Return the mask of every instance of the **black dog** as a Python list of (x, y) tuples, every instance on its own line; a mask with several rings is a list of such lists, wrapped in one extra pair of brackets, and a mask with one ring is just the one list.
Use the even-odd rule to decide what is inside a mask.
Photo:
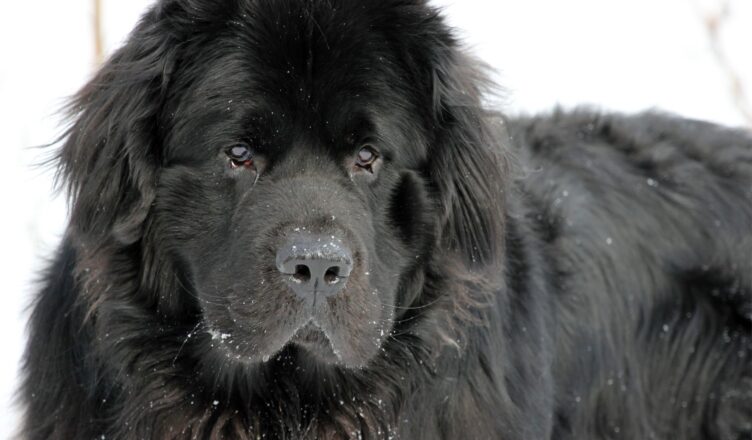
[(73, 122), (59, 156), (61, 176), (71, 194), (71, 225), (35, 305), (26, 360), (24, 437), (34, 439), (299, 439), (749, 439), (752, 434), (752, 137), (745, 133), (655, 114), (627, 117), (582, 112), (506, 122), (480, 105), (488, 85), (437, 13), (422, 0), (161, 0), (143, 19), (130, 38), (72, 103)]

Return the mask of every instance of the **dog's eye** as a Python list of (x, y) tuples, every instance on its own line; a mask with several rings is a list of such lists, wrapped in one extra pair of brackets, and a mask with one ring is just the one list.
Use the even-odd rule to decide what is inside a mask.
[(230, 167), (235, 168), (245, 167), (249, 168), (253, 166), (253, 152), (251, 148), (247, 145), (243, 144), (238, 144), (229, 148), (226, 153), (230, 160)]
[(357, 157), (356, 161), (356, 165), (361, 168), (369, 170), (379, 157), (377, 152), (371, 145), (366, 145), (359, 151)]

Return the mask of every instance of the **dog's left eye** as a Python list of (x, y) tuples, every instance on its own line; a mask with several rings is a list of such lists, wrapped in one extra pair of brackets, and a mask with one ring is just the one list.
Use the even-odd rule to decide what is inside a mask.
[(374, 147), (366, 145), (359, 151), (357, 156), (356, 163), (357, 166), (364, 169), (370, 170), (373, 164), (375, 163), (379, 156)]
[(230, 160), (230, 164), (232, 168), (249, 167), (253, 167), (253, 152), (249, 145), (243, 144), (238, 144), (229, 148), (226, 153)]

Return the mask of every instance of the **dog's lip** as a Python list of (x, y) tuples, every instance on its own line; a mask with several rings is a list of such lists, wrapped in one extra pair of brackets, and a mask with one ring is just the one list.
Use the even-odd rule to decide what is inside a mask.
[[(294, 278), (293, 277), (297, 274), (291, 273), (280, 272), (284, 276), (289, 277), (296, 283), (301, 283), (300, 281)], [(336, 282), (332, 282), (331, 284), (337, 284), (343, 280), (347, 280), (351, 276), (335, 276)], [(317, 292), (314, 289), (307, 293), (309, 293), (312, 295)]]
[(336, 358), (341, 361), (341, 356), (334, 348), (330, 339), (325, 330), (317, 323), (315, 319), (312, 319), (295, 332), (295, 333), (289, 342), (321, 356), (326, 359)]
[(311, 319), (307, 322), (296, 331), (290, 341), (300, 342), (304, 342), (311, 339), (318, 339), (322, 338), (328, 341), (329, 339), (326, 334), (321, 325), (314, 319)]

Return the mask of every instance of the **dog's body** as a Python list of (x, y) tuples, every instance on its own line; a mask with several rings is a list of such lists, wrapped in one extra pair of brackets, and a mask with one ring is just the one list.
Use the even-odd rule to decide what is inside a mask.
[[(23, 392), (27, 410), (24, 434), (29, 438), (181, 438), (624, 439), (743, 440), (752, 435), (752, 137), (746, 133), (654, 114), (628, 117), (579, 112), (505, 121), (480, 109), (480, 87), (439, 17), (419, 1), (309, 3), (301, 0), (238, 2), (226, 9), (188, 0), (163, 2), (148, 15), (130, 40), (78, 99), (77, 118), (60, 158), (73, 198), (71, 226), (34, 307)], [(336, 261), (344, 292), (311, 303), (299, 289), (313, 274), (294, 267), (296, 282), (285, 277), (289, 241), (309, 240), (313, 230), (331, 236), (333, 248), (315, 255), (344, 251)], [(363, 146), (339, 134), (363, 96), (368, 110), (353, 132), (368, 132), (367, 148), (334, 152), (335, 144)], [(238, 145), (228, 133), (261, 119), (267, 132), (236, 137), (251, 140)], [(374, 65), (347, 52), (368, 48), (382, 64)], [(346, 82), (327, 91), (315, 78)], [(275, 110), (245, 116), (261, 102)], [(289, 104), (299, 87), (305, 105)], [(254, 35), (253, 44), (227, 33)], [(239, 53), (252, 53), (250, 68)], [(340, 101), (330, 95), (350, 90)]]
[(650, 114), (633, 117), (609, 116), (580, 112), (512, 123), (512, 132), (524, 168), (521, 186), (532, 209), (527, 222), (537, 225), (551, 279), (553, 315), (546, 325), (556, 342), (557, 426), (553, 438), (708, 438), (740, 438), (750, 430), (750, 283), (752, 254), (750, 196), (750, 178), (750, 147), (748, 135), (703, 123)]

